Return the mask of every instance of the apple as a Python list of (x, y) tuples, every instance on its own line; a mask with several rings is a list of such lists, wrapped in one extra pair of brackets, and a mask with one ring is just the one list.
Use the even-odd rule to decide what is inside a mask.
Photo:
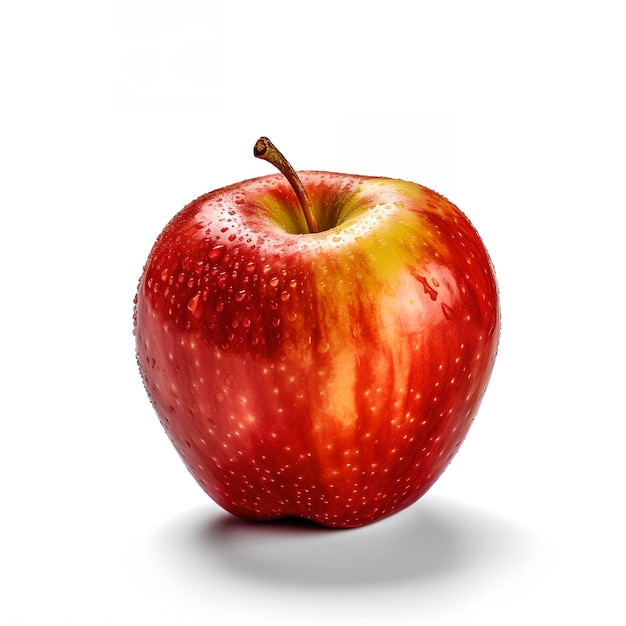
[(499, 297), (493, 267), (479, 235), (461, 211), (442, 196), (418, 184), (389, 178), (311, 171), (296, 172), (266, 137), (255, 144), (255, 155), (275, 165), (282, 172), (244, 181), (203, 195), (182, 209), (157, 237), (140, 279), (133, 312), (137, 357), (145, 388), (165, 430), (193, 477), (213, 500), (234, 515), (259, 521), (296, 516), (330, 527), (357, 527), (380, 520), (414, 503), (429, 489), (446, 468), (464, 440), (486, 390), (496, 356), (500, 327)]

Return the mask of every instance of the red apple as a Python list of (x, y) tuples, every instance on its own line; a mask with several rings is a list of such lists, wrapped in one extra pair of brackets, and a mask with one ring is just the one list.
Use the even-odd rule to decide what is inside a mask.
[(140, 279), (135, 308), (135, 331), (138, 362), (147, 391), (165, 430), (194, 478), (219, 505), (236, 515), (261, 521), (294, 515), (332, 527), (356, 527), (379, 520), (412, 504), (430, 488), (457, 452), (478, 409), (493, 368), (499, 336), (499, 300), (493, 268), (481, 239), (466, 217), (444, 197), (418, 184), (388, 178), (308, 171), (296, 174), (268, 139), (260, 139), (254, 154), (271, 161), (284, 173), (249, 180), (200, 196), (176, 215), (157, 238)]

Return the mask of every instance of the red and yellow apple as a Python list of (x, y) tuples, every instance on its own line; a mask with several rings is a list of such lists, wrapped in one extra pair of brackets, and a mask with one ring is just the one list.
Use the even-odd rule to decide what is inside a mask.
[(238, 183), (203, 195), (178, 212), (157, 239), (140, 278), (135, 306), (136, 352), (145, 387), (164, 428), (192, 475), (218, 504), (235, 515), (260, 521), (296, 515), (332, 527), (356, 527), (379, 520), (412, 504), (429, 489), (451, 461), (469, 430), (490, 378), (498, 344), (500, 320), (498, 293), (492, 264), (479, 235), (461, 211), (442, 196), (418, 184), (388, 178), (310, 171), (295, 173), (265, 137), (255, 145), (255, 154), (272, 162), (284, 172)]

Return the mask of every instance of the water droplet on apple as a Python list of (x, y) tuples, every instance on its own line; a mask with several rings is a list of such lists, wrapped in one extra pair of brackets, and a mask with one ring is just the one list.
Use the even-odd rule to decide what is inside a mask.
[(235, 300), (238, 302), (242, 302), (246, 295), (246, 290), (244, 289), (240, 289), (235, 295)]
[(161, 279), (163, 282), (167, 282), (169, 274), (168, 271), (168, 269), (164, 269), (161, 273)]
[(200, 293), (198, 293), (190, 299), (187, 304), (187, 307), (189, 311), (193, 313), (197, 308), (198, 302), (200, 297)]
[(222, 301), (218, 301), (216, 305), (216, 311), (218, 312), (222, 312), (224, 308), (224, 302)]
[(269, 282), (272, 287), (276, 287), (277, 286), (279, 282), (279, 278), (275, 276), (271, 278)]
[(250, 273), (252, 273), (255, 271), (256, 267), (256, 265), (254, 261), (248, 261), (246, 265), (246, 271)]
[(209, 259), (214, 262), (218, 262), (223, 256), (225, 250), (225, 246), (221, 244), (218, 244), (211, 249), (208, 253)]
[(438, 293), (428, 282), (424, 276), (416, 276), (417, 280), (421, 283), (424, 289), (424, 293), (428, 295), (433, 301), (437, 300)]
[(325, 341), (321, 341), (317, 344), (317, 348), (316, 348), (318, 353), (323, 354), (327, 353), (329, 351), (330, 347), (329, 343)]
[(453, 310), (447, 305), (443, 303), (442, 302), (441, 307), (444, 315), (447, 320), (452, 321), (455, 319), (455, 314)]
[(280, 296), (280, 297), (283, 302), (288, 301), (290, 297), (290, 293), (287, 291), (283, 291)]

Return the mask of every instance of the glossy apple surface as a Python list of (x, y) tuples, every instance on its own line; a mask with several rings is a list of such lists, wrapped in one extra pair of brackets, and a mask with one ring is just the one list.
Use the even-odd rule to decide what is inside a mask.
[(135, 330), (138, 362), (147, 391), (163, 426), (194, 478), (218, 504), (235, 515), (262, 520), (296, 515), (332, 527), (355, 527), (381, 519), (415, 502), (439, 477), (462, 443), (483, 397), (494, 363), (499, 335), (499, 302), (493, 268), (482, 241), (466, 217), (445, 198), (417, 184), (391, 179), (319, 172), (299, 172), (321, 231), (308, 234), (293, 190), (281, 174), (250, 180), (206, 194), (185, 207), (165, 228), (152, 249), (139, 284), (135, 308)]

